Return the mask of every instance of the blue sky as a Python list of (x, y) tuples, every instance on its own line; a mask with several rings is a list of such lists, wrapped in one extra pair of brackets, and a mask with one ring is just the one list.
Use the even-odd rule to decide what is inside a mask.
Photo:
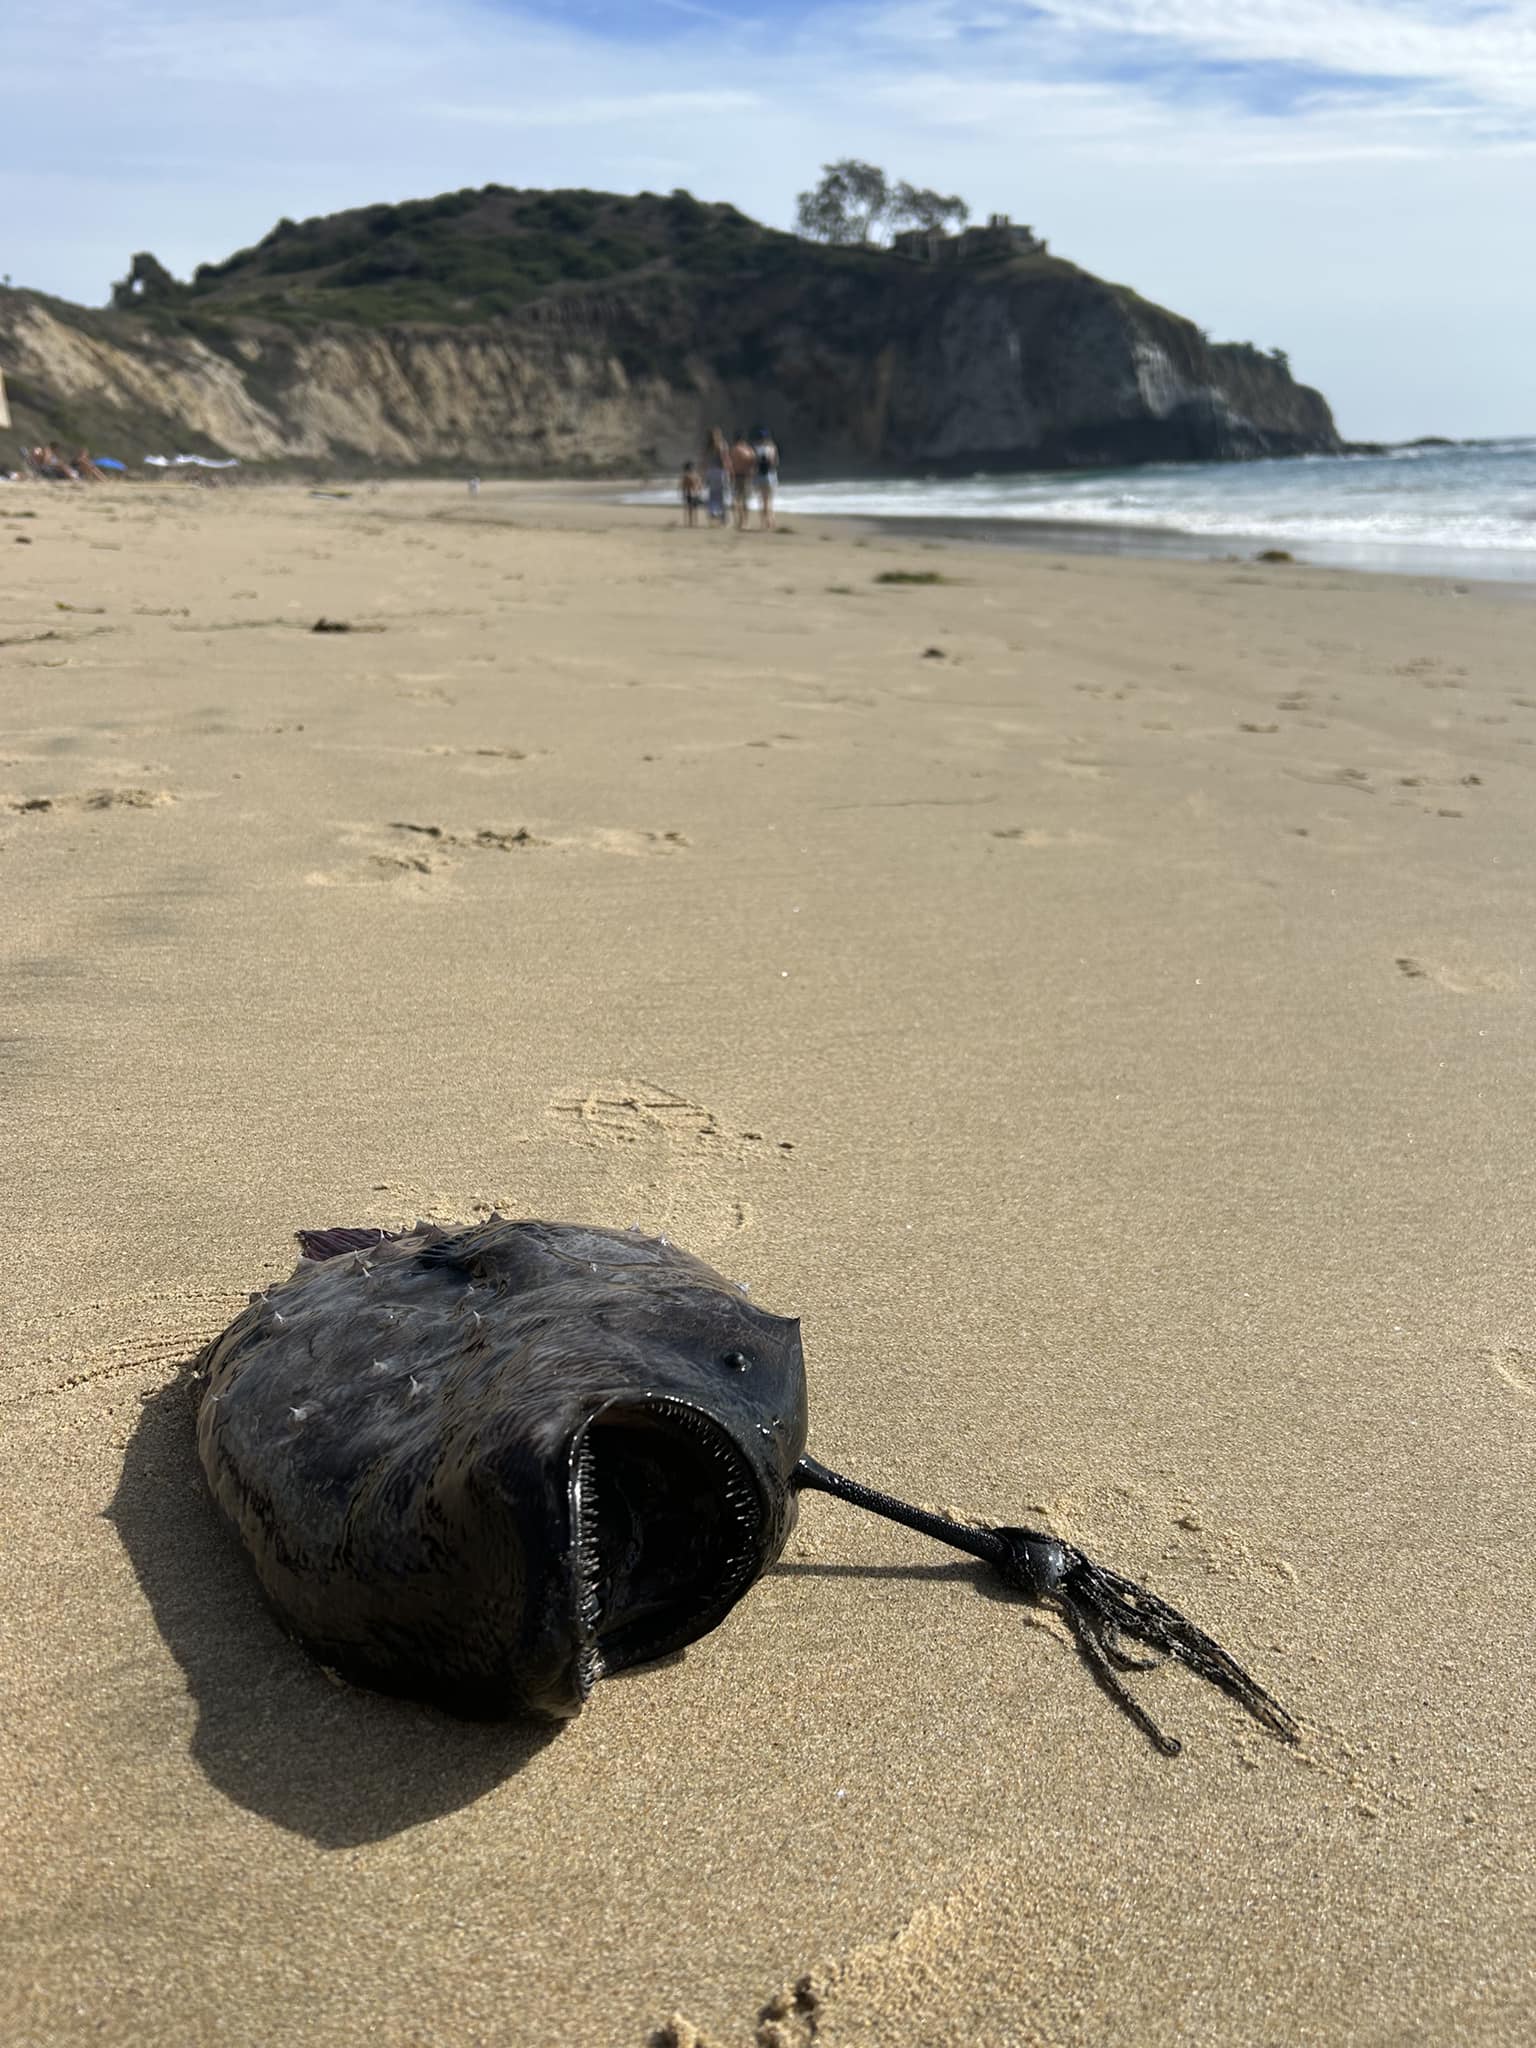
[(1192, 317), (1215, 336), (1283, 346), (1355, 437), (1536, 431), (1536, 0), (780, 0), (53, 0), (8, 21), (6, 115), (0, 142), (0, 273), (95, 304), (136, 248), (150, 248), (179, 273), (259, 237), (277, 219), (484, 182), (691, 190), (789, 226), (797, 193), (829, 158), (852, 153), (1036, 225), (1062, 253)]

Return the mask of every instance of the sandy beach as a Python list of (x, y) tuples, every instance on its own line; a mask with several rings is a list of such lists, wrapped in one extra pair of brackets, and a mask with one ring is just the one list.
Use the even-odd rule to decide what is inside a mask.
[[(0, 492), (0, 879), (4, 973), (3, 1545), (0, 2034), (10, 2048), (375, 2045), (379, 2048), (1036, 2048), (1521, 2042), (1536, 1992), (1531, 1776), (1536, 972), (1536, 611), (1516, 592), (1258, 563), (1072, 558), (790, 523), (779, 536), (687, 532), (667, 514), (503, 486), (203, 490), (166, 486)], [(1177, 1669), (1135, 1681), (1185, 1754), (1164, 1761), (1095, 1686), (1063, 1629), (950, 1552), (813, 1498), (781, 1564), (687, 1657), (614, 1680), (566, 1729), (474, 1726), (333, 1684), (276, 1630), (205, 1496), (181, 1368), (292, 1257), (296, 1226), (480, 1217), (495, 1209), (663, 1230), (804, 1323), (816, 1455), (878, 1486), (995, 1521), (1043, 1520), (1210, 1627), (1307, 1723), (1291, 1752)]]

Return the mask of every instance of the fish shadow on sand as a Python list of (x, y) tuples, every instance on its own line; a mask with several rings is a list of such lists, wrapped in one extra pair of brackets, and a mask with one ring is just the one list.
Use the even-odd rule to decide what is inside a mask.
[(468, 1805), (523, 1769), (559, 1732), (559, 1724), (522, 1721), (492, 1724), (461, 1721), (423, 1706), (346, 1687), (328, 1676), (281, 1630), (264, 1605), (249, 1565), (209, 1495), (196, 1447), (189, 1364), (176, 1380), (146, 1398), (108, 1515), (117, 1530), (165, 1643), (181, 1667), (199, 1714), (190, 1755), (216, 1789), (244, 1808), (329, 1850), (377, 1842)]
[[(963, 1580), (990, 1594), (994, 1589), (987, 1566), (965, 1560), (900, 1564), (832, 1563), (781, 1560), (767, 1575), (814, 1578), (905, 1579), (927, 1582)], [(1006, 1588), (996, 1588), (1014, 1605), (1021, 1604), (1017, 1594)]]
[(766, 1576), (873, 1581), (913, 1581), (934, 1586), (958, 1582), (970, 1586), (981, 1599), (1017, 1610), (1033, 1626), (1050, 1626), (1040, 1621), (1038, 1610), (1005, 1583), (987, 1565), (963, 1559), (926, 1563), (879, 1564), (781, 1560)]
[(781, 1560), (766, 1576), (873, 1581), (912, 1581), (933, 1586), (958, 1583), (966, 1585), (983, 1601), (1012, 1608), (1028, 1626), (1056, 1632), (1054, 1623), (1044, 1618), (1038, 1606), (1024, 1599), (985, 1564), (964, 1559), (925, 1563), (879, 1564)]

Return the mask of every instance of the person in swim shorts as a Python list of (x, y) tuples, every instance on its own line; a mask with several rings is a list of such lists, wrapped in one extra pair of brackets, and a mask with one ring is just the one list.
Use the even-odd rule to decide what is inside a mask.
[(680, 494), (683, 507), (685, 524), (692, 527), (697, 524), (699, 510), (703, 502), (704, 494), (703, 480), (694, 459), (690, 458), (684, 464), (680, 479)]
[(760, 427), (753, 430), (752, 445), (755, 467), (754, 480), (760, 507), (760, 522), (763, 528), (770, 529), (775, 525), (774, 500), (778, 479), (779, 451), (771, 436), (765, 428)]

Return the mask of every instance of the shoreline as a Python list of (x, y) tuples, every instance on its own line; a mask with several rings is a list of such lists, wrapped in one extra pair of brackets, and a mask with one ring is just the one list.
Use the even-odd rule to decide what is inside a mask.
[[(1078, 516), (1057, 509), (1029, 510), (1027, 497), (1017, 501), (1022, 509), (923, 509), (921, 486), (932, 485), (942, 497), (945, 479), (911, 477), (889, 480), (894, 495), (906, 505), (876, 506), (813, 502), (819, 492), (855, 498), (877, 487), (858, 479), (794, 481), (779, 490), (780, 516), (868, 523), (867, 528), (903, 530), (919, 537), (953, 539), (1053, 553), (1092, 554), (1167, 560), (1245, 560), (1278, 549), (1301, 566), (1404, 578), (1508, 584), (1536, 592), (1536, 546), (1465, 546), (1415, 539), (1333, 537), (1286, 531), (1284, 521), (1295, 516), (1296, 506), (1276, 508), (1277, 525), (1266, 525), (1264, 508), (1235, 499), (1223, 509), (1228, 523), (1218, 529), (1179, 524), (1177, 503), (1160, 506), (1161, 519)], [(611, 487), (621, 503), (670, 503), (675, 489), (670, 478), (654, 478)], [(1019, 471), (1016, 479), (1034, 487), (1048, 480), (1066, 489), (1099, 476), (1116, 478), (1133, 490), (1138, 471), (1065, 471), (1060, 478)], [(1219, 466), (1247, 481), (1264, 463)], [(1145, 466), (1153, 479), (1166, 479), (1170, 465)], [(1189, 473), (1202, 478), (1218, 466), (1193, 464)], [(1008, 478), (987, 476), (985, 484), (1007, 483)], [(797, 501), (798, 492), (812, 493), (812, 501)], [(1291, 473), (1284, 461), (1273, 466)]]
[[(1300, 542), (1288, 548), (1290, 561), (1263, 563), (1259, 553), (1269, 544), (1263, 536), (1203, 536), (1170, 529), (1060, 521), (808, 510), (792, 505), (779, 507), (780, 525), (787, 531), (803, 520), (838, 536), (1016, 551), (1031, 555), (1308, 570), (1384, 582), (1389, 587), (1444, 586), (1453, 591), (1509, 594), (1522, 603), (1536, 600), (1536, 557), (1522, 574), (1496, 574), (1497, 557), (1484, 553), (1473, 557), (1476, 567), (1466, 568), (1449, 555), (1429, 550), (1302, 547)], [(498, 491), (526, 494), (529, 503), (593, 502), (629, 512), (669, 515), (668, 523), (682, 524), (670, 499), (639, 495), (660, 488), (654, 479), (614, 484), (509, 481), (481, 486), (484, 498)], [(1376, 554), (1423, 555), (1418, 562), (1376, 560)]]
[(1283, 549), (1292, 559), (1272, 566), (1308, 568), (1396, 580), (1474, 585), (1512, 589), (1527, 599), (1536, 597), (1536, 557), (1517, 573), (1497, 574), (1495, 554), (1466, 552), (1474, 566), (1465, 567), (1447, 552), (1406, 547), (1377, 549), (1234, 535), (1204, 536), (1169, 528), (1099, 525), (1086, 522), (860, 514), (819, 514), (792, 508), (788, 518), (833, 518), (884, 533), (904, 531), (921, 538), (1022, 549), (1032, 553), (1125, 557), (1149, 560), (1254, 564), (1261, 561), (1261, 550), (1271, 546)]

